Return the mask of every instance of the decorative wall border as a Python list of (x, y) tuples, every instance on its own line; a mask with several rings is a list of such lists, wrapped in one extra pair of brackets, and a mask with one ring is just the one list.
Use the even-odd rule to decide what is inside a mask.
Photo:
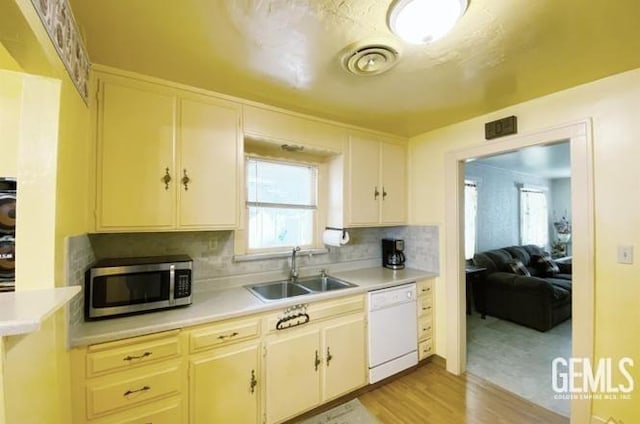
[(31, 0), (56, 50), (73, 82), (84, 101), (88, 104), (88, 90), (90, 67), (90, 63), (88, 55), (79, 33), (74, 17), (66, 0)]

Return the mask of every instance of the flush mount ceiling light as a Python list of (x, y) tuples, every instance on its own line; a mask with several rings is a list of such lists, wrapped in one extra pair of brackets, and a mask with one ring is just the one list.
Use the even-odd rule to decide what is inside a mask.
[(391, 5), (388, 14), (388, 24), (391, 31), (406, 42), (414, 44), (424, 44), (432, 42), (446, 35), (464, 13), (468, 4), (468, 0), (396, 0)]

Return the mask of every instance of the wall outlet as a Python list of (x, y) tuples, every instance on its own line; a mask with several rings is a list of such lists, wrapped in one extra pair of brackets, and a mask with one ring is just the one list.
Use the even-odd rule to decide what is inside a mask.
[(618, 247), (617, 258), (617, 262), (621, 264), (633, 264), (633, 246), (625, 245), (626, 246), (620, 245)]

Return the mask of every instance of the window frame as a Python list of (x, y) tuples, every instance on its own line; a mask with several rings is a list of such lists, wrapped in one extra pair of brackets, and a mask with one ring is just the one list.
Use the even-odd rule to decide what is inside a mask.
[[(548, 188), (544, 187), (525, 185), (519, 185), (518, 188), (519, 222), (519, 226), (520, 234), (519, 241), (521, 245), (533, 244), (547, 250), (549, 247), (550, 238), (549, 229), (549, 207)], [(527, 192), (541, 194), (545, 201), (545, 212), (541, 215), (545, 222), (544, 229), (546, 237), (542, 245), (532, 241), (524, 239), (525, 235), (525, 211), (523, 203), (523, 194)]]
[[(465, 207), (464, 244), (465, 250), (464, 248), (465, 260), (472, 259), (475, 254), (478, 250), (478, 225), (479, 185), (479, 181), (474, 179), (468, 178), (464, 178), (464, 202)], [(475, 189), (475, 207), (474, 224), (474, 228), (473, 253), (471, 257), (467, 257), (467, 220), (466, 211), (467, 206), (466, 187), (469, 186), (473, 186)]]
[[(243, 252), (248, 255), (289, 252), (294, 246), (280, 246), (260, 248), (250, 248), (250, 237), (249, 225), (250, 216), (249, 209), (253, 203), (257, 206), (266, 206), (270, 203), (263, 202), (249, 202), (247, 175), (248, 164), (250, 160), (303, 167), (310, 167), (315, 169), (315, 207), (296, 205), (290, 205), (292, 209), (304, 209), (312, 211), (312, 216), (311, 243), (299, 246), (302, 250), (313, 249), (318, 245), (319, 230), (319, 221), (322, 214), (321, 208), (322, 202), (321, 172), (322, 164), (316, 162), (279, 157), (263, 156), (259, 154), (251, 153), (246, 153), (244, 159), (244, 165), (245, 165), (243, 189), (244, 195), (244, 222), (245, 228), (243, 240), (244, 246)], [(285, 209), (287, 204), (279, 204), (272, 203), (273, 207), (277, 207)]]

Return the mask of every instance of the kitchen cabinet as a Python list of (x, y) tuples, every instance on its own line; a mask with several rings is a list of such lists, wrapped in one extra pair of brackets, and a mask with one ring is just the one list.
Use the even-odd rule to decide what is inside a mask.
[(242, 137), (240, 131), (240, 105), (224, 100), (163, 86), (120, 77), (99, 76), (99, 91), (97, 103), (97, 153), (96, 228), (98, 232), (218, 229), (233, 229), (238, 226), (239, 188), (242, 164)]
[(71, 354), (73, 364), (72, 371), (73, 408), (72, 413), (74, 423), (141, 423), (150, 421), (164, 423), (186, 422), (186, 410), (183, 406), (186, 389), (185, 385), (186, 373), (177, 330), (124, 340), (100, 344), (81, 349), (74, 349)]
[(418, 314), (418, 359), (422, 360), (434, 354), (433, 333), (433, 319), (434, 315), (433, 310), (433, 280), (423, 280), (418, 282), (418, 306), (417, 310)]
[[(366, 364), (365, 319), (363, 310), (359, 313), (354, 313), (315, 324), (282, 330), (267, 336), (265, 343), (265, 404), (266, 424), (277, 423), (291, 418), (330, 400), (352, 391), (366, 384)], [(309, 312), (313, 323), (323, 317), (330, 317), (336, 311), (353, 312), (352, 305), (346, 301), (328, 302)], [(363, 307), (363, 297), (351, 298), (360, 301), (359, 305)]]
[(347, 226), (363, 226), (394, 225), (406, 223), (407, 198), (406, 193), (406, 149), (404, 145), (381, 141), (375, 139), (357, 135), (351, 135), (349, 139), (347, 201), (349, 205), (348, 209)]
[(261, 356), (260, 331), (260, 322), (258, 318), (252, 318), (245, 320), (234, 320), (202, 327), (189, 332), (189, 343), (191, 355), (189, 362), (190, 424), (203, 424), (223, 422), (236, 423), (257, 423), (259, 419), (260, 392), (262, 387), (260, 361)]
[(259, 386), (260, 370), (259, 366), (260, 346), (258, 342), (235, 344), (225, 348), (216, 349), (212, 354), (199, 355), (191, 358), (189, 362), (190, 397), (190, 424), (224, 423), (257, 423), (259, 419)]

